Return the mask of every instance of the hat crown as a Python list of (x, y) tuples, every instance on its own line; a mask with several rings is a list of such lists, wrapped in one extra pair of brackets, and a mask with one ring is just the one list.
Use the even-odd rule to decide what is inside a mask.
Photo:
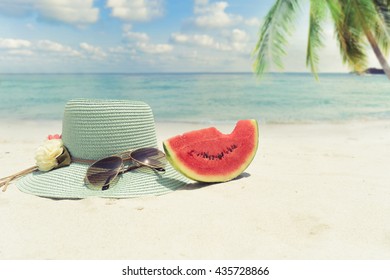
[(65, 107), (63, 122), (62, 137), (64, 144), (67, 148), (72, 156), (78, 158), (95, 160), (128, 150), (143, 147), (157, 147), (157, 143), (153, 113), (151, 109), (146, 103), (138, 101), (118, 100), (97, 100), (77, 99), (69, 101)]

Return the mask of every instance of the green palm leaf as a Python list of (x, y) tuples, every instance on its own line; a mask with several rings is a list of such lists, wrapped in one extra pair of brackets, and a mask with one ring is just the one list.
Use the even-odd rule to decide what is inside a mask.
[(308, 40), (306, 61), (306, 65), (309, 66), (316, 79), (318, 79), (318, 73), (317, 75), (318, 70), (319, 56), (318, 51), (323, 45), (323, 37), (324, 37), (323, 33), (322, 24), (326, 18), (327, 12), (327, 7), (325, 1), (311, 0), (310, 3), (310, 19)]
[(386, 54), (387, 56), (390, 45), (390, 1), (388, 0), (373, 0), (375, 7), (377, 11), (377, 19), (374, 28), (373, 32), (378, 44), (384, 53)]
[(296, 16), (297, 12), (299, 9), (299, 0), (277, 0), (276, 2), (266, 16), (263, 24), (260, 30), (259, 39), (253, 52), (253, 56), (255, 56), (254, 69), (255, 72), (260, 78), (273, 62), (278, 68), (283, 69), (282, 57), (286, 54), (285, 50), (287, 43), (287, 37), (290, 36)]
[[(329, 15), (334, 25), (335, 38), (338, 42), (342, 61), (354, 71), (361, 72), (367, 68), (367, 41), (371, 47), (390, 80), (390, 68), (382, 52), (387, 53), (390, 48), (390, 0), (310, 0), (310, 20), (307, 49), (306, 64), (311, 70), (314, 75), (318, 80), (319, 51), (323, 45), (323, 26)], [(254, 71), (259, 77), (269, 68), (272, 63), (283, 69), (282, 58), (286, 53), (287, 39), (291, 34), (301, 0), (277, 0), (266, 16), (259, 33), (259, 39), (253, 52), (255, 57), (254, 66)]]
[(358, 16), (353, 8), (353, 0), (338, 0), (339, 8), (342, 12), (341, 14), (336, 10), (330, 10), (331, 12), (332, 19), (334, 23), (336, 37), (339, 44), (340, 53), (343, 61), (346, 64), (354, 71), (361, 72), (366, 68), (367, 63), (366, 46), (362, 30), (359, 24), (356, 23), (356, 17)]
[(382, 19), (388, 29), (390, 29), (390, 0), (373, 0), (373, 2), (375, 6), (378, 13)]

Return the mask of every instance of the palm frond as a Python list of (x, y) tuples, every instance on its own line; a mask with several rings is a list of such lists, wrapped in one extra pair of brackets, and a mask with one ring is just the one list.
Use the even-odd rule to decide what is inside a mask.
[(360, 13), (361, 11), (357, 10), (355, 6), (354, 0), (339, 0), (338, 2), (341, 13), (336, 12), (339, 9), (331, 10), (332, 17), (334, 24), (336, 37), (339, 44), (339, 48), (343, 63), (348, 65), (353, 71), (361, 72), (365, 69), (367, 64), (366, 43), (361, 25), (357, 20), (362, 20)]
[(319, 58), (318, 50), (324, 45), (323, 42), (324, 35), (322, 25), (327, 15), (327, 9), (325, 1), (311, 0), (310, 3), (310, 15), (309, 30), (307, 50), (306, 61), (306, 65), (309, 66), (316, 79), (318, 79), (318, 73), (317, 75), (318, 70)]
[(266, 16), (259, 32), (259, 39), (252, 54), (255, 58), (254, 65), (254, 71), (260, 78), (267, 69), (268, 69), (272, 62), (279, 68), (283, 68), (282, 58), (286, 53), (285, 49), (287, 44), (287, 37), (290, 36), (296, 16), (297, 12), (299, 9), (299, 0), (277, 0)]
[(389, 52), (390, 44), (390, 0), (373, 0), (376, 9), (378, 14), (376, 23), (372, 30), (376, 40), (377, 40), (378, 44), (383, 52), (384, 52), (386, 56)]
[(373, 0), (373, 2), (377, 10), (378, 14), (382, 17), (383, 21), (388, 29), (390, 29), (390, 0)]
[(372, 28), (373, 34), (380, 48), (386, 56), (389, 52), (390, 44), (390, 34), (383, 24), (383, 21), (379, 19), (375, 26)]

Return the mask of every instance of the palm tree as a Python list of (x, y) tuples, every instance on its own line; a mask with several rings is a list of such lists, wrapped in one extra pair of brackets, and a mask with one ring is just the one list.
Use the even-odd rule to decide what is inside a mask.
[[(319, 49), (324, 45), (323, 25), (328, 18), (332, 20), (343, 63), (348, 65), (353, 70), (360, 73), (366, 69), (367, 63), (367, 40), (373, 50), (388, 78), (390, 79), (390, 68), (385, 58), (390, 48), (390, 0), (310, 0), (310, 16), (306, 62), (314, 76), (318, 78)], [(286, 54), (287, 37), (291, 34), (302, 0), (277, 0), (266, 16), (260, 30), (259, 38), (253, 53), (255, 57), (254, 68), (255, 73), (260, 76), (266, 71), (272, 62), (278, 67), (283, 69), (282, 56)]]

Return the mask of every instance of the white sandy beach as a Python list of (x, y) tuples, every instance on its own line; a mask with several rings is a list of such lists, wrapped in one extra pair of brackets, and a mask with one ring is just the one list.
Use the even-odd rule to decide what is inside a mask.
[[(241, 177), (230, 182), (210, 185), (194, 184), (164, 196), (133, 199), (113, 199), (91, 198), (80, 200), (56, 200), (38, 197), (22, 193), (12, 184), (5, 193), (0, 192), (0, 259), (390, 259), (390, 122), (370, 122), (327, 124), (273, 125), (260, 125), (260, 146), (254, 161)], [(48, 134), (61, 133), (61, 122), (0, 121), (0, 178), (34, 165), (34, 152)], [(157, 133), (159, 141), (187, 131), (210, 126), (206, 124), (157, 123)], [(229, 132), (234, 126), (216, 126), (225, 132)]]

